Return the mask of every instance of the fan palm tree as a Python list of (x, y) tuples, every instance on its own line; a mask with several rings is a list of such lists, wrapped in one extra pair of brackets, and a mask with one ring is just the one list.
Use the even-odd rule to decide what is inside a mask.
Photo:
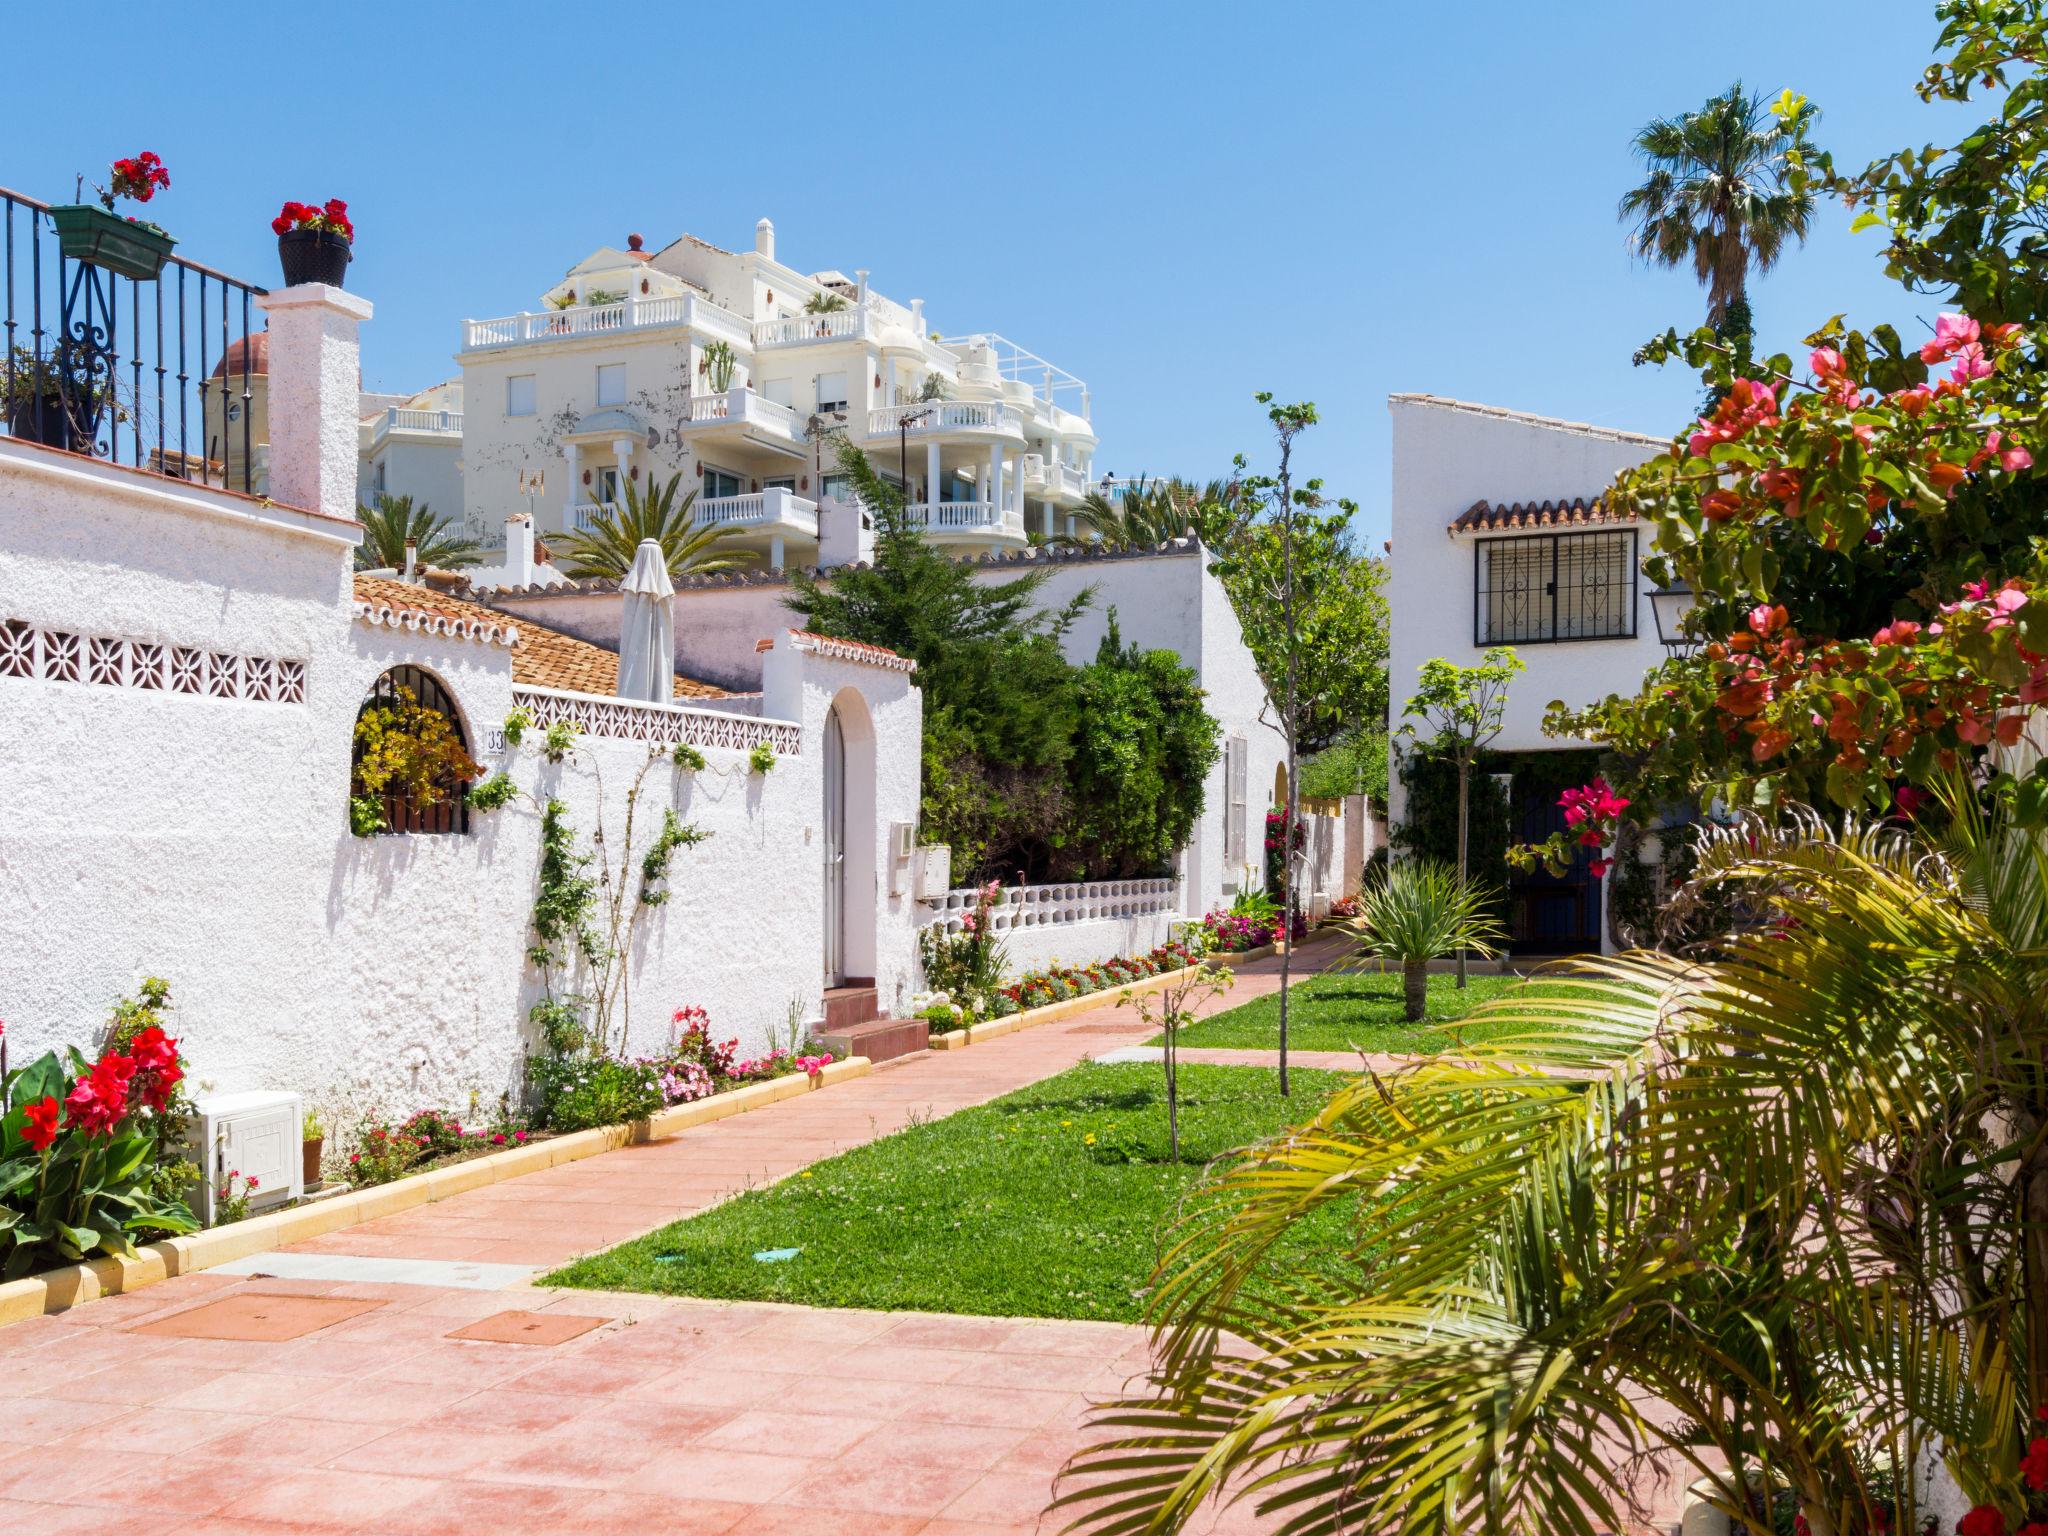
[(1695, 111), (1650, 122), (1636, 136), (1634, 145), (1649, 174), (1620, 200), (1619, 217), (1635, 226), (1630, 241), (1638, 256), (1656, 265), (1675, 268), (1689, 263), (1708, 294), (1708, 322), (1719, 323), (1731, 305), (1744, 300), (1749, 271), (1766, 272), (1776, 263), (1788, 240), (1804, 242), (1813, 208), (1812, 195), (1787, 187), (1785, 157), (1795, 133), (1758, 94), (1745, 94), (1739, 81)]
[(1472, 951), (1490, 959), (1508, 936), (1490, 910), (1493, 892), (1462, 876), (1447, 862), (1413, 859), (1392, 865), (1384, 878), (1371, 883), (1361, 894), (1358, 922), (1362, 943), (1337, 968), (1354, 969), (1385, 964), (1399, 965), (1403, 977), (1405, 1018), (1412, 1023), (1424, 1019), (1428, 961), (1460, 951)]
[(1178, 1532), (1207, 1503), (1242, 1490), (1287, 1533), (1591, 1532), (1619, 1528), (1646, 1450), (1714, 1480), (1713, 1501), (1746, 1536), (1768, 1536), (1794, 1508), (1814, 1536), (1917, 1532), (1924, 1507), (1908, 1470), (1938, 1455), (1967, 1498), (2019, 1523), (2029, 1509), (2020, 1467), (2048, 1382), (2048, 859), (2040, 840), (1950, 792), (1953, 829), (1937, 841), (1867, 826), (1831, 835), (1819, 820), (1702, 834), (1704, 878), (1771, 904), (1779, 918), (1701, 963), (1649, 952), (1575, 962), (1475, 1011), (1468, 1021), (1508, 1032), (1337, 1092), (1313, 1121), (1213, 1172), (1191, 1195), (1151, 1293), (1160, 1346), (1150, 1388), (1098, 1412), (1103, 1440), (1070, 1463), (1067, 1503), (1091, 1532)]
[(624, 579), (642, 540), (655, 539), (663, 549), (670, 575), (711, 574), (740, 567), (755, 559), (751, 552), (730, 548), (726, 531), (715, 526), (697, 527), (694, 516), (695, 489), (677, 499), (681, 477), (679, 473), (660, 486), (624, 483), (623, 502), (597, 511), (588, 530), (568, 532), (562, 544), (563, 564), (571, 577)]
[[(1110, 547), (1129, 549), (1150, 548), (1201, 531), (1201, 509), (1221, 495), (1219, 482), (1203, 489), (1177, 479), (1141, 480), (1113, 498), (1092, 490), (1074, 516), (1095, 534), (1094, 542)], [(1063, 544), (1090, 542), (1077, 536), (1055, 535), (1048, 542)]]
[(357, 517), (366, 534), (355, 553), (356, 569), (404, 569), (407, 539), (417, 540), (416, 561), (420, 568), (430, 565), (450, 569), (479, 564), (483, 553), (481, 546), (464, 535), (453, 521), (436, 517), (424, 501), (415, 506), (411, 495), (378, 495), (373, 506), (358, 506)]

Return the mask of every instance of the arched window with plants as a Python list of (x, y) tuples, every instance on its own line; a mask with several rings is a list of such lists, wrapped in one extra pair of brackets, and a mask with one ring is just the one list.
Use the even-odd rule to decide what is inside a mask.
[(469, 831), (468, 789), (485, 771), (471, 758), (459, 712), (441, 680), (423, 669), (409, 665), (392, 668), (379, 677), (360, 708), (354, 727), (349, 811), (351, 830), (360, 837), (383, 833), (461, 834)]

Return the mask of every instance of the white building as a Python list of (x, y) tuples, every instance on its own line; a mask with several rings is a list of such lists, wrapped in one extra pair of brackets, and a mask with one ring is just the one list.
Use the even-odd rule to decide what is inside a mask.
[[(1669, 448), (1665, 439), (1419, 394), (1390, 396), (1393, 425), (1392, 544), (1390, 690), (1396, 726), (1423, 663), (1437, 657), (1472, 666), (1490, 646), (1512, 646), (1527, 669), (1510, 688), (1498, 753), (1558, 752), (1588, 745), (1545, 736), (1541, 723), (1552, 700), (1588, 705), (1610, 693), (1633, 694), (1645, 673), (1664, 659), (1639, 565), (1648, 548), (1633, 516), (1611, 512), (1599, 498), (1618, 472)], [(1582, 860), (1566, 879), (1515, 875), (1510, 881), (1510, 922), (1519, 951), (1601, 948), (1603, 894)], [(1511, 794), (1511, 838), (1536, 841), (1560, 824), (1554, 785), (1521, 782)], [(1396, 826), (1407, 820), (1407, 798), (1397, 761), (1390, 776), (1390, 816)]]
[(686, 234), (651, 254), (635, 234), (624, 249), (600, 248), (539, 294), (536, 310), (462, 323), (464, 513), (472, 535), (493, 544), (508, 514), (531, 510), (540, 536), (581, 525), (627, 483), (677, 475), (698, 492), (697, 518), (727, 528), (770, 567), (843, 564), (865, 553), (863, 517), (836, 471), (834, 433), (867, 450), (878, 470), (907, 489), (913, 515), (935, 540), (975, 553), (1024, 548), (1027, 530), (1061, 531), (1085, 494), (1096, 441), (1088, 392), (1081, 380), (992, 333), (942, 338), (916, 299), (897, 304), (869, 286), (866, 272), (800, 272), (777, 261), (774, 227), (763, 218), (752, 251), (731, 252)]
[(463, 423), (463, 382), (456, 377), (406, 397), (364, 395), (359, 430), (358, 503), (371, 507), (381, 495), (408, 495), (442, 519), (461, 523), (464, 499), (461, 459)]

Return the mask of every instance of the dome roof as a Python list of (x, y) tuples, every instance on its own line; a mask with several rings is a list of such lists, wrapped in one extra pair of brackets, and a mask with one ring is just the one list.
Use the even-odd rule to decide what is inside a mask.
[[(221, 377), (231, 374), (240, 377), (243, 373), (268, 375), (268, 332), (266, 330), (234, 340), (226, 348), (221, 359), (211, 371), (210, 377)], [(247, 357), (246, 368), (243, 361), (245, 353)]]

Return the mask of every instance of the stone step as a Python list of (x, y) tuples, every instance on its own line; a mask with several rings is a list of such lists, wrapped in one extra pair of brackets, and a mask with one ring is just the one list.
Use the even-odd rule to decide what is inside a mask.
[(880, 1015), (877, 990), (871, 980), (851, 977), (847, 985), (826, 989), (824, 996), (824, 1026), (827, 1031), (837, 1031), (874, 1020)]
[(818, 1038), (840, 1058), (857, 1055), (878, 1063), (926, 1050), (929, 1045), (929, 1025), (922, 1019), (903, 1020), (886, 1018), (875, 1018), (838, 1029), (828, 1028)]

